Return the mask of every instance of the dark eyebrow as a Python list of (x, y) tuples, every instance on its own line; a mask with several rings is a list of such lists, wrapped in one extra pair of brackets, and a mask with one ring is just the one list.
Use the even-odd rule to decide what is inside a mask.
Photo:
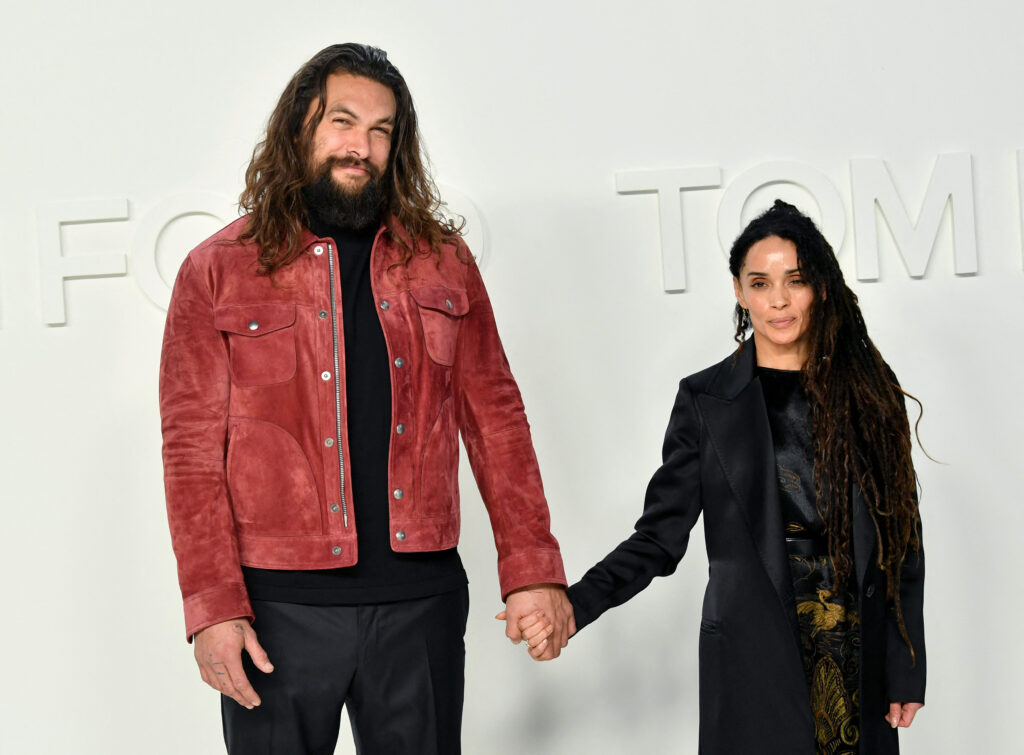
[[(745, 274), (748, 277), (767, 277), (768, 273), (757, 271), (751, 271)], [(785, 275), (802, 275), (801, 269), (797, 268), (785, 271)]]
[(355, 118), (355, 113), (348, 109), (343, 103), (337, 103), (326, 109), (327, 114), (343, 113)]
[[(326, 114), (331, 115), (339, 113), (345, 114), (356, 120), (360, 120), (356, 113), (347, 108), (343, 103), (337, 103), (326, 109)], [(394, 116), (388, 116), (377, 121), (374, 125), (394, 125), (395, 120)]]

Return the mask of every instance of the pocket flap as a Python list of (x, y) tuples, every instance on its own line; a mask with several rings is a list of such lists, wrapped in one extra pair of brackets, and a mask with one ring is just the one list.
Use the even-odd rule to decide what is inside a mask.
[(454, 316), (463, 316), (469, 311), (468, 297), (464, 290), (452, 289), (442, 286), (432, 286), (413, 289), (409, 292), (420, 307), (437, 311)]
[(252, 304), (217, 308), (214, 313), (214, 327), (219, 330), (242, 336), (260, 336), (294, 325), (296, 314), (294, 304)]

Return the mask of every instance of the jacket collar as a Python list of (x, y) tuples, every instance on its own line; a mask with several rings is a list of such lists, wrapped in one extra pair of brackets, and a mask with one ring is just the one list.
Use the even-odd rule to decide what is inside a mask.
[(752, 336), (746, 340), (740, 349), (721, 363), (718, 370), (712, 379), (708, 387), (707, 392), (727, 401), (732, 401), (744, 391), (756, 376), (756, 350)]
[[(756, 348), (752, 337), (746, 340), (742, 349), (723, 361), (708, 386), (707, 393), (731, 404), (730, 418), (746, 417), (749, 424), (744, 437), (752, 442), (747, 461), (734, 445), (730, 451), (722, 455), (723, 467), (744, 465), (744, 469), (737, 468), (729, 480), (744, 480), (742, 500), (746, 503), (747, 521), (755, 535), (773, 536), (767, 531), (775, 528), (767, 518), (777, 519), (781, 524), (781, 507), (778, 501), (772, 437), (760, 384), (756, 372)], [(857, 586), (862, 589), (867, 570), (874, 555), (876, 537), (874, 527), (858, 486), (854, 484), (851, 491), (853, 530), (853, 553)], [(788, 561), (784, 573), (778, 562), (780, 554), (770, 547), (762, 554), (781, 598), (792, 594), (792, 584), (782, 585), (776, 582), (776, 577), (789, 579)], [(764, 449), (771, 464), (770, 477), (772, 489), (758, 492), (754, 480), (743, 472), (764, 466), (756, 466), (755, 461)], [(780, 542), (784, 542), (780, 524)]]
[(766, 572), (778, 596), (781, 608), (797, 642), (799, 638), (792, 579), (786, 547), (778, 489), (778, 475), (770, 426), (761, 385), (756, 375), (756, 355), (752, 339), (748, 339), (741, 351), (721, 362), (703, 395), (698, 396), (698, 403), (711, 442), (742, 516), (746, 523)]

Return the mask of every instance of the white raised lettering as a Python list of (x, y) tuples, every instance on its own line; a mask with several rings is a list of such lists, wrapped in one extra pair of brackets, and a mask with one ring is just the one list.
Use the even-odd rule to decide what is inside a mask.
[(878, 230), (875, 211), (876, 205), (886, 220), (905, 267), (911, 277), (919, 278), (925, 275), (947, 204), (951, 208), (953, 221), (954, 269), (958, 275), (973, 274), (978, 271), (971, 155), (967, 152), (938, 155), (916, 222), (911, 220), (884, 161), (876, 158), (852, 159), (850, 165), (856, 245), (857, 278), (861, 280), (877, 280), (879, 276)]
[(62, 226), (74, 224), (121, 221), (129, 219), (128, 201), (124, 198), (64, 201), (40, 206), (36, 211), (38, 251), (43, 321), (49, 325), (63, 325), (66, 321), (64, 279), (120, 276), (126, 274), (126, 256), (120, 253), (67, 256), (63, 255)]
[(762, 187), (778, 183), (791, 184), (802, 188), (811, 194), (818, 206), (821, 218), (820, 229), (835, 251), (839, 250), (846, 232), (846, 222), (844, 205), (836, 187), (824, 174), (809, 165), (794, 161), (772, 161), (759, 164), (741, 174), (728, 185), (719, 207), (717, 222), (719, 238), (723, 250), (728, 250), (745, 225), (743, 221), (743, 211), (750, 196)]
[(615, 174), (617, 192), (621, 194), (640, 193), (656, 193), (658, 198), (660, 239), (662, 260), (663, 288), (667, 292), (685, 291), (687, 283), (681, 199), (681, 192), (686, 190), (716, 188), (721, 185), (721, 169), (717, 166), (702, 166), (698, 167), (653, 170), (620, 171)]
[[(231, 201), (219, 195), (200, 192), (191, 192), (166, 198), (150, 209), (142, 219), (134, 236), (131, 251), (132, 276), (143, 292), (154, 304), (164, 311), (168, 308), (174, 276), (190, 245), (183, 245), (180, 257), (169, 267), (170, 281), (161, 274), (157, 254), (160, 237), (176, 220), (189, 216), (209, 216), (217, 220), (220, 225), (226, 224), (234, 215)], [(190, 239), (192, 246), (201, 242), (203, 237)]]
[(460, 216), (466, 221), (462, 232), (463, 238), (474, 257), (479, 268), (484, 269), (488, 255), (489, 247), (486, 236), (482, 214), (469, 196), (457, 188), (448, 184), (438, 183), (438, 189), (445, 205), (444, 210), (446, 214)]

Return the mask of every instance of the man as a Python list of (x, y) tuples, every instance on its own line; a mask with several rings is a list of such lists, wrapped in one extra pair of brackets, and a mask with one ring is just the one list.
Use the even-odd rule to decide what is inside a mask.
[(463, 696), (464, 636), (468, 606), (466, 579), (456, 548), (459, 531), (457, 472), (460, 429), (494, 532), (508, 637), (520, 641), (519, 619), (541, 611), (552, 626), (541, 657), (556, 657), (573, 630), (560, 554), (553, 535), (521, 398), (504, 356), (481, 277), (455, 226), (439, 216), (436, 186), (424, 168), (413, 102), (403, 78), (380, 49), (345, 43), (322, 50), (300, 69), (286, 87), (249, 166), (240, 204), (247, 214), (190, 252), (178, 275), (166, 323), (160, 379), (167, 509), (190, 637), (203, 680), (219, 691), (229, 753), (334, 753), (342, 706), (347, 708), (359, 753), (458, 753)]

